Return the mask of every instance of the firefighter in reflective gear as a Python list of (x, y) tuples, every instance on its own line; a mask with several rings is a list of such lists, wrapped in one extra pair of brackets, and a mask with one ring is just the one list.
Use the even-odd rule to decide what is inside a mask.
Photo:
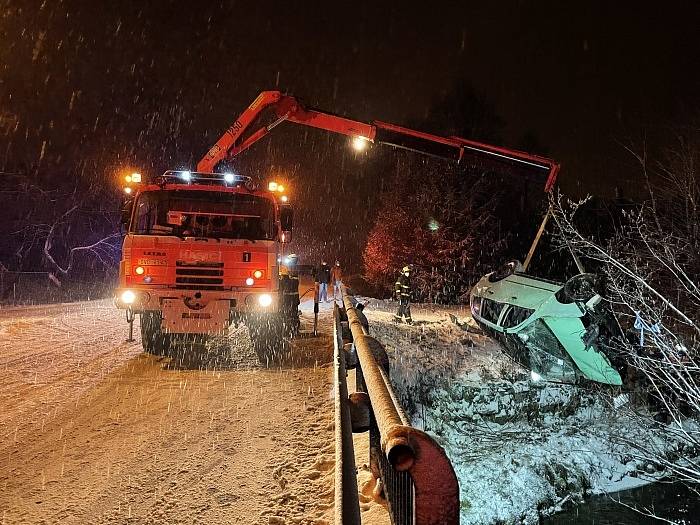
[(410, 280), (411, 266), (405, 266), (402, 270), (395, 284), (395, 294), (399, 304), (398, 312), (395, 316), (396, 321), (401, 321), (405, 317), (407, 323), (412, 325), (412, 321), (410, 309), (410, 301), (411, 293)]

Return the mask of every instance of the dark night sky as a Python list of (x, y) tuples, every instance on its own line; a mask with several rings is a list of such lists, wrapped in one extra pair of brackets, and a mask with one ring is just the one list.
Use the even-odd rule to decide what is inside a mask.
[[(156, 0), (147, 2), (27, 1), (0, 0), (0, 151), (5, 169), (41, 160), (39, 170), (80, 168), (95, 182), (114, 176), (116, 168), (131, 166), (154, 172), (193, 165), (260, 90), (275, 88), (292, 92), (313, 105), (361, 119), (375, 119), (404, 124), (419, 121), (432, 103), (461, 77), (493, 104), (504, 123), (503, 145), (520, 145), (523, 135), (533, 135), (547, 154), (563, 163), (561, 186), (569, 192), (612, 191), (614, 178), (633, 179), (635, 172), (620, 144), (646, 137), (653, 143), (668, 126), (687, 123), (697, 107), (700, 84), (700, 19), (694, 2), (556, 2), (552, 1), (454, 2), (197, 2)], [(266, 175), (278, 169), (292, 178), (305, 215), (319, 199), (330, 212), (332, 225), (340, 213), (332, 197), (341, 199), (364, 220), (373, 213), (364, 209), (367, 194), (353, 195), (353, 186), (362, 185), (363, 163), (348, 152), (343, 140), (299, 129), (279, 132), (238, 163), (238, 171)]]

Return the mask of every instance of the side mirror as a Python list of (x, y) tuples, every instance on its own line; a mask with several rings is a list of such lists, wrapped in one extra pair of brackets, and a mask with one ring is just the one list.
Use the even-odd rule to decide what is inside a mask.
[(282, 231), (281, 242), (289, 242), (291, 239), (291, 233), (293, 225), (293, 209), (289, 206), (280, 206), (280, 222)]
[(134, 203), (133, 198), (124, 202), (121, 212), (121, 224), (128, 227), (131, 217), (133, 209), (133, 205)]
[(280, 206), (280, 217), (281, 229), (284, 231), (291, 231), (293, 224), (293, 209), (289, 206)]

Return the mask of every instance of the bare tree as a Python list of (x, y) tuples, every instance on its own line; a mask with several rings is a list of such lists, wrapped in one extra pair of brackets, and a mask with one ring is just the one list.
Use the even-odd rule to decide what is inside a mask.
[(41, 174), (34, 174), (26, 169), (6, 176), (2, 190), (4, 219), (0, 224), (0, 262), (6, 270), (3, 290), (18, 285), (27, 299), (42, 300), (37, 294), (42, 294), (42, 287), (51, 283), (62, 287), (67, 277), (72, 282), (70, 289), (92, 290), (106, 282), (117, 266), (120, 247), (116, 208), (113, 196), (101, 185), (89, 186), (68, 176), (61, 177), (57, 175), (48, 180)]
[(77, 255), (83, 252), (92, 255), (106, 269), (114, 266), (114, 260), (119, 251), (119, 246), (114, 242), (121, 237), (120, 232), (114, 232), (102, 237), (92, 243), (75, 246), (63, 247), (67, 251), (66, 262), (62, 265), (57, 261), (52, 251), (55, 232), (67, 223), (71, 215), (79, 209), (78, 205), (75, 205), (67, 211), (56, 221), (48, 227), (48, 232), (45, 238), (43, 249), (43, 253), (46, 260), (52, 269), (63, 275), (68, 275), (74, 266), (76, 254)]
[[(610, 210), (615, 229), (605, 240), (586, 234), (576, 220), (577, 212), (586, 201), (571, 202), (558, 195), (552, 197), (552, 205), (559, 228), (562, 248), (571, 249), (590, 264), (603, 279), (606, 298), (621, 328), (619, 336), (612, 338), (610, 351), (627, 366), (627, 383), (632, 389), (632, 401), (627, 408), (638, 418), (648, 418), (647, 425), (660, 438), (642, 443), (628, 437), (618, 437), (634, 450), (637, 458), (654, 465), (677, 480), (687, 483), (696, 490), (700, 481), (700, 426), (697, 419), (700, 414), (700, 185), (698, 181), (697, 162), (700, 157), (698, 142), (683, 137), (663, 163), (650, 164), (645, 155), (636, 155), (647, 189), (645, 201)], [(668, 443), (674, 443), (673, 450), (669, 450)]]

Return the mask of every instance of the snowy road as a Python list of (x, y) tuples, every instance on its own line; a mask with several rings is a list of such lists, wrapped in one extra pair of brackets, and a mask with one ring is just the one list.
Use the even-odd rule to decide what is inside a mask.
[(220, 344), (198, 360), (207, 369), (173, 369), (168, 360), (142, 354), (140, 342), (125, 343), (126, 329), (122, 314), (105, 301), (60, 305), (0, 310), (0, 514), (3, 525), (22, 523), (326, 523), (332, 522), (333, 480), (333, 432), (330, 364), (332, 353), (328, 312), (321, 316), (322, 337), (295, 340), (290, 358), (275, 369), (259, 369), (249, 347), (244, 328), (232, 334), (233, 351)]

